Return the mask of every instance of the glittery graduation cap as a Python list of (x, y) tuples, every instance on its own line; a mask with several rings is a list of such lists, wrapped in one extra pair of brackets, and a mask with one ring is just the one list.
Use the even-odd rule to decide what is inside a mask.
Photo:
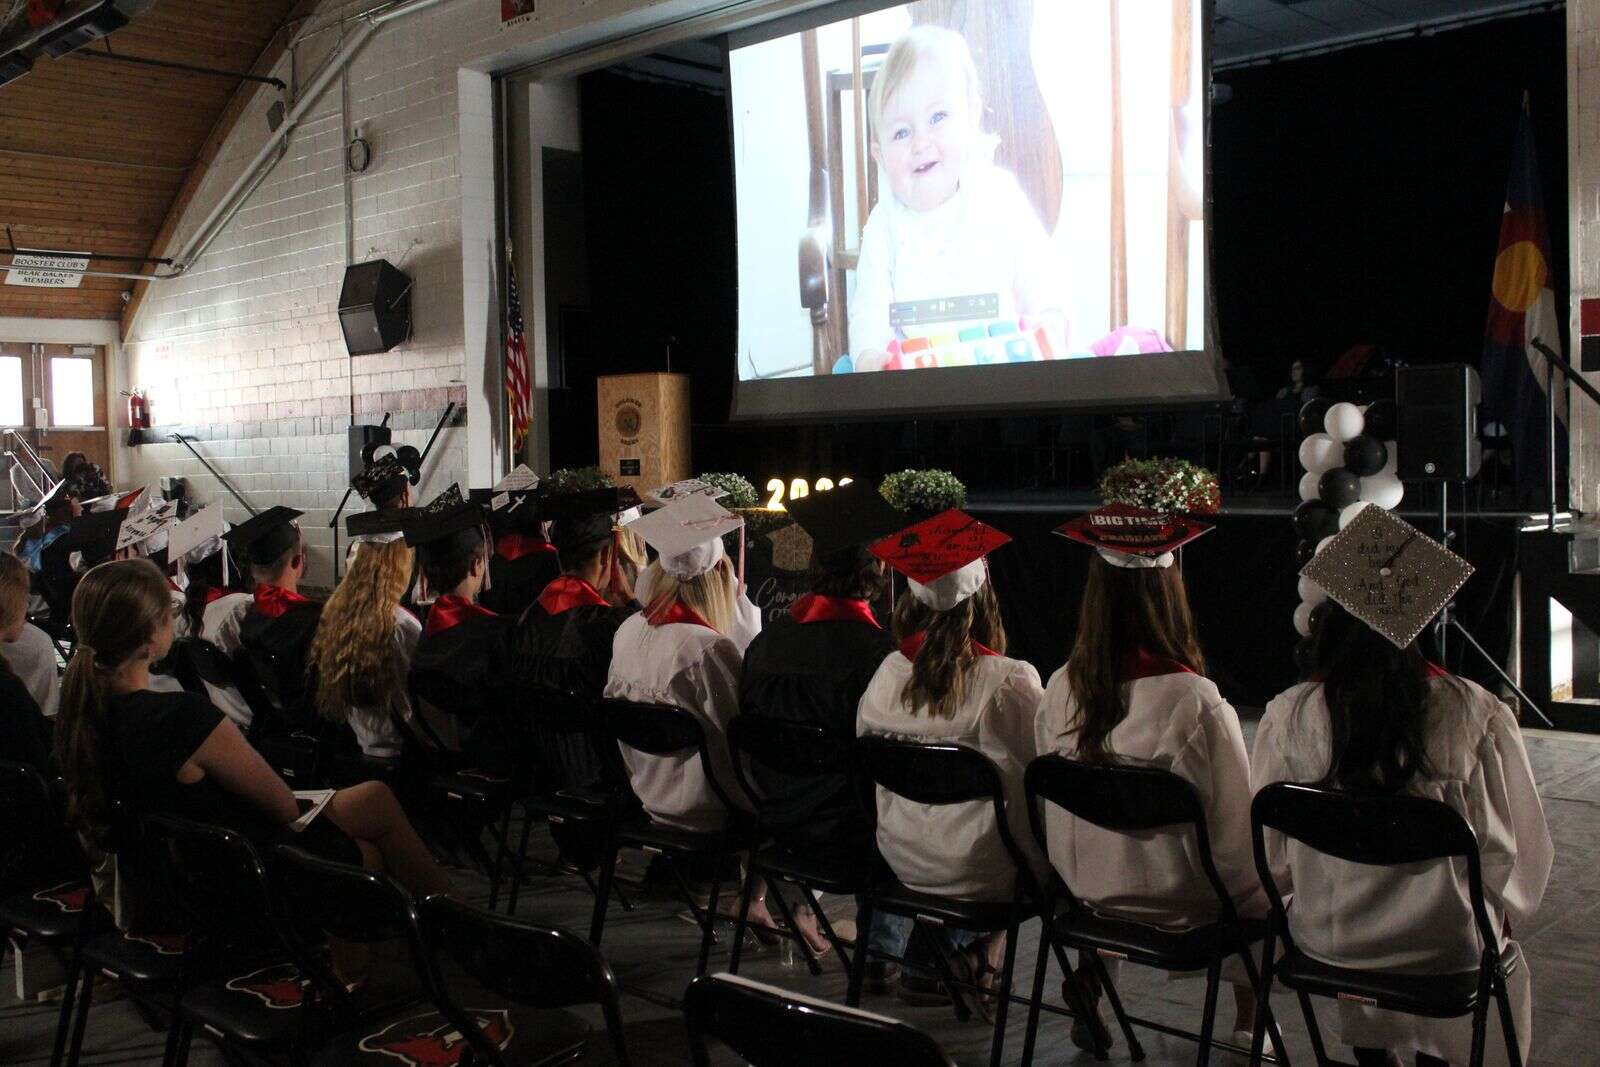
[(1176, 549), (1212, 530), (1212, 525), (1198, 521), (1180, 513), (1155, 511), (1122, 503), (1112, 503), (1068, 521), (1053, 532), (1096, 549), (1101, 558), (1111, 565), (1129, 569), (1162, 568), (1172, 566)]
[(957, 509), (949, 509), (881, 540), (870, 547), (871, 553), (908, 578), (911, 594), (925, 605), (937, 611), (950, 610), (974, 594), (987, 582), (988, 574), (984, 556), (1011, 541), (1010, 536)]
[(1405, 649), (1451, 599), (1475, 569), (1442, 545), (1382, 508), (1368, 507), (1361, 510), (1299, 573), (1323, 588), (1331, 599), (1397, 646)]

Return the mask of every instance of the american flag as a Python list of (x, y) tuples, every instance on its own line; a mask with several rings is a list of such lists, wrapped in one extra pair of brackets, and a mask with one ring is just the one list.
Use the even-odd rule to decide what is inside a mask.
[(506, 346), (505, 384), (513, 441), (513, 451), (521, 451), (529, 428), (529, 410), (531, 405), (530, 374), (523, 316), (515, 273), (514, 261), (508, 251), (508, 332)]

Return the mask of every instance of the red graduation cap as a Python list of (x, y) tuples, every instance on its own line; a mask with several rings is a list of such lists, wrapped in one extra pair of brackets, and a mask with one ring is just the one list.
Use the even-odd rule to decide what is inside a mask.
[(981, 562), (986, 555), (1012, 540), (1010, 536), (957, 509), (950, 509), (876, 542), (868, 549), (873, 555), (911, 580), (913, 594), (937, 610), (948, 610), (978, 590), (987, 578)]
[(1211, 525), (1177, 512), (1162, 512), (1121, 503), (1112, 503), (1068, 521), (1056, 529), (1056, 533), (1101, 551), (1107, 562), (1121, 566), (1149, 566), (1162, 567), (1170, 565), (1170, 553), (1212, 529)]

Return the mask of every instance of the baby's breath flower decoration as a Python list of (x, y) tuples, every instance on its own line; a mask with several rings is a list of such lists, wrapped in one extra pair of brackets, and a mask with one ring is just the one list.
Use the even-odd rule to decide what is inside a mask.
[(907, 469), (887, 475), (880, 484), (879, 491), (890, 505), (901, 511), (915, 510), (937, 512), (964, 506), (966, 499), (966, 487), (956, 476), (947, 471), (936, 469), (915, 470)]
[(615, 483), (611, 476), (596, 466), (578, 468), (565, 468), (554, 471), (541, 482), (541, 487), (551, 493), (561, 494), (615, 487)]
[(1217, 477), (1210, 471), (1186, 460), (1169, 458), (1128, 459), (1106, 470), (1099, 483), (1099, 490), (1104, 503), (1119, 503), (1159, 511), (1174, 511), (1195, 514), (1214, 514), (1220, 510), (1221, 496)]
[(736, 510), (755, 507), (758, 502), (758, 494), (755, 486), (746, 478), (738, 473), (725, 472), (699, 473), (698, 480), (724, 491), (727, 495), (719, 499), (718, 503), (730, 510)]

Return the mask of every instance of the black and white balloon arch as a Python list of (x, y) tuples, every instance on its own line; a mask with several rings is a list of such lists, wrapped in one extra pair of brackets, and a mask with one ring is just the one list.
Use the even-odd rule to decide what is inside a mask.
[[(1299, 447), (1298, 459), (1305, 472), (1299, 481), (1300, 502), (1292, 517), (1299, 537), (1296, 555), (1300, 565), (1309, 560), (1364, 508), (1372, 505), (1393, 511), (1404, 497), (1404, 488), (1396, 473), (1395, 408), (1393, 401), (1378, 401), (1363, 407), (1352, 403), (1311, 400), (1302, 407), (1299, 418), (1301, 430), (1306, 434)], [(1321, 615), (1316, 608), (1327, 600), (1327, 593), (1307, 578), (1298, 579), (1299, 602), (1292, 620), (1301, 640), (1295, 651), (1296, 663), (1305, 674), (1311, 662), (1311, 639)]]

